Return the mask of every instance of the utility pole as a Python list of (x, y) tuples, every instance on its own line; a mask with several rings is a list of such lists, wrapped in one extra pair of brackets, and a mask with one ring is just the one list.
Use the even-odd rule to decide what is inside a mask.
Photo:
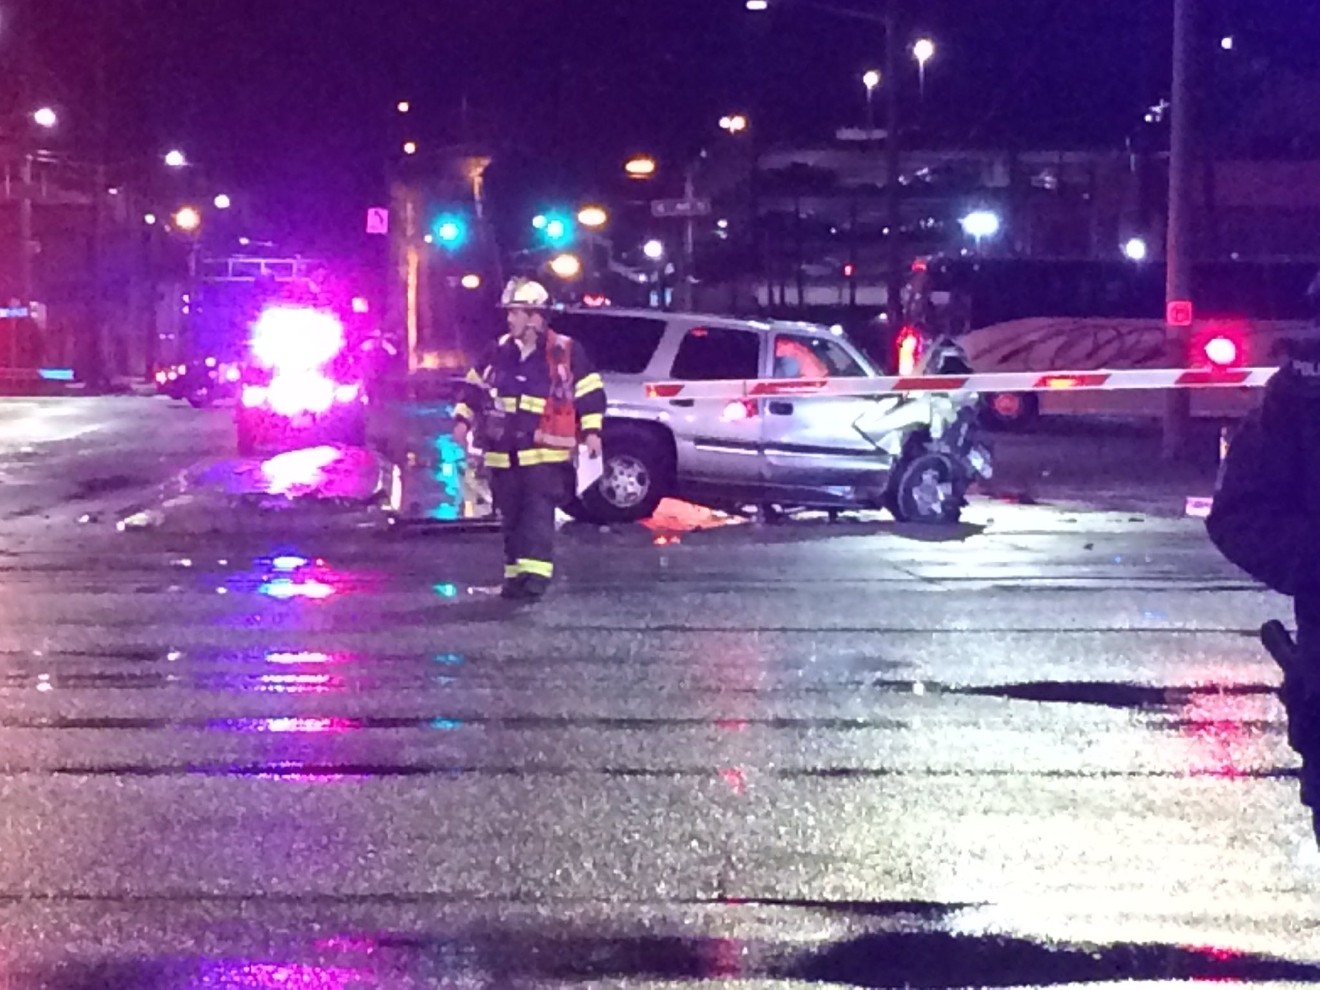
[(100, 387), (108, 383), (105, 341), (106, 289), (106, 244), (107, 232), (106, 199), (107, 195), (108, 115), (109, 111), (106, 54), (109, 42), (106, 4), (97, 4), (92, 14), (91, 33), (93, 84), (93, 118), (92, 123), (94, 166), (93, 187), (91, 191), (92, 218), (90, 251), (91, 261), (89, 306), (83, 351), (82, 379), (90, 385)]
[[(1192, 105), (1196, 0), (1173, 0), (1174, 15), (1168, 222), (1166, 249), (1166, 304), (1183, 301), (1191, 302), (1193, 256), (1191, 198), (1194, 167), (1194, 109)], [(1189, 393), (1181, 388), (1166, 391), (1161, 454), (1166, 461), (1182, 459), (1186, 454), (1190, 409)], [(1166, 358), (1172, 367), (1184, 367), (1187, 361), (1189, 327), (1170, 323), (1166, 328)]]
[(899, 33), (899, 0), (889, 0), (885, 14), (886, 60), (884, 84), (887, 106), (886, 160), (886, 208), (888, 230), (887, 246), (886, 310), (890, 332), (896, 332), (902, 321), (901, 295), (903, 283), (902, 260), (900, 179), (901, 169), (900, 126), (900, 71), (901, 39)]

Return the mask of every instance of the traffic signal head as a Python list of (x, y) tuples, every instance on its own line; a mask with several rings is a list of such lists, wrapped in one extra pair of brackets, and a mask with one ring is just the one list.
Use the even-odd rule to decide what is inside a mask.
[(461, 215), (451, 214), (438, 216), (433, 227), (434, 241), (445, 250), (454, 251), (463, 246), (468, 236), (467, 222)]
[(538, 214), (532, 222), (543, 244), (552, 248), (563, 248), (572, 244), (575, 234), (575, 225), (572, 215), (565, 211), (548, 211), (543, 214)]

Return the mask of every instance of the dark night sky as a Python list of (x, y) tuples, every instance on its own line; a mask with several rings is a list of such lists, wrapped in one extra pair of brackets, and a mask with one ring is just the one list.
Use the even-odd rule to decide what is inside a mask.
[[(379, 199), (386, 159), (400, 139), (393, 104), (405, 96), (418, 107), (410, 122), (422, 142), (458, 137), (466, 99), (468, 134), (516, 143), (541, 164), (537, 176), (585, 192), (596, 175), (615, 174), (625, 155), (642, 149), (673, 158), (722, 137), (714, 121), (733, 108), (749, 112), (762, 140), (807, 140), (863, 118), (862, 70), (883, 61), (881, 28), (812, 11), (796, 0), (767, 15), (748, 14), (741, 0), (104, 0), (115, 152), (142, 155), (177, 144), (206, 165), (208, 173), (255, 198), (272, 219), (320, 238), (355, 234), (364, 206)], [(1144, 108), (1167, 92), (1170, 0), (907, 0), (908, 39), (928, 32), (940, 47), (928, 70), (926, 113), (932, 126), (955, 144), (1002, 139), (1095, 145), (1120, 141)], [(1201, 0), (1208, 66), (1221, 56), (1216, 39), (1228, 32), (1238, 37), (1234, 58), (1313, 62), (1320, 51), (1320, 7), (1315, 0)], [(40, 81), (69, 107), (68, 141), (85, 141), (95, 34), (87, 0), (27, 0), (33, 13), (23, 31), (36, 39)], [(832, 5), (879, 10), (878, 0), (826, 0)], [(908, 97), (916, 99), (916, 69), (909, 60)], [(0, 37), (5, 60), (14, 59), (11, 36)]]

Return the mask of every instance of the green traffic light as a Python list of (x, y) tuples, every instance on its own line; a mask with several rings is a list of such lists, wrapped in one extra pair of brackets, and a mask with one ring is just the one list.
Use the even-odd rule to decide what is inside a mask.
[(466, 221), (463, 217), (455, 215), (443, 215), (438, 217), (433, 228), (435, 240), (443, 247), (448, 250), (456, 250), (466, 242), (468, 234)]
[(570, 213), (559, 211), (550, 211), (537, 215), (533, 221), (533, 226), (538, 232), (543, 243), (552, 248), (564, 248), (572, 244), (575, 236), (575, 224)]

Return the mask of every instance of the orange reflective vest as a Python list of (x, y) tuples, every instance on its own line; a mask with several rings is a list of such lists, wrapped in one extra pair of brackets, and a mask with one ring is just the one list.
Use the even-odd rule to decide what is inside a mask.
[(534, 438), (538, 445), (559, 449), (576, 450), (578, 440), (577, 417), (574, 393), (575, 386), (572, 367), (572, 338), (547, 329), (545, 350), (550, 381), (550, 389)]

